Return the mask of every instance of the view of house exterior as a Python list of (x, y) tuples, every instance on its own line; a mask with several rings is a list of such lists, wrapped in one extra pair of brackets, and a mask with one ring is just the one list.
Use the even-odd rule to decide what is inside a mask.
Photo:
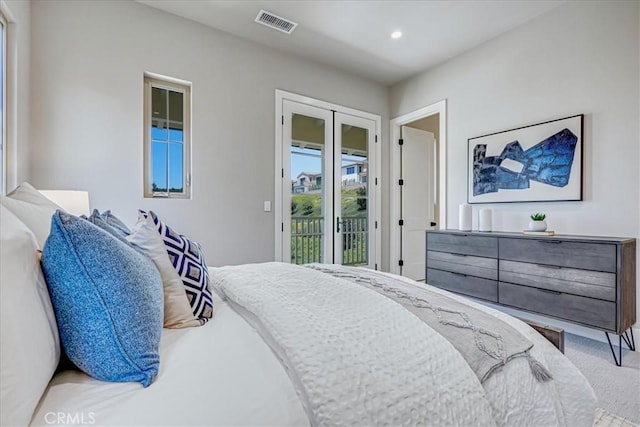
[(355, 163), (344, 165), (342, 167), (342, 182), (343, 186), (347, 185), (351, 185), (366, 184), (367, 180), (367, 167), (365, 162), (355, 162)]
[[(355, 162), (344, 165), (341, 167), (342, 171), (341, 178), (343, 187), (348, 186), (360, 186), (367, 183), (367, 167), (366, 162)], [(303, 193), (320, 190), (322, 189), (322, 173), (316, 172), (308, 172), (304, 171), (299, 173), (295, 180), (292, 180), (291, 187), (293, 194)]]
[(303, 193), (322, 189), (322, 173), (302, 172), (297, 176), (297, 179), (292, 181), (292, 193)]

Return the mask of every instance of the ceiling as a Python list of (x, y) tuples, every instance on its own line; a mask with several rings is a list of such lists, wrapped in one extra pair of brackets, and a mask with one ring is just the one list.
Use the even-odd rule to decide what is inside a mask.
[[(371, 0), (341, 1), (310, 0), (302, 1), (137, 0), (142, 3), (270, 47), (342, 69), (386, 85), (391, 85), (427, 69), (520, 25), (562, 4), (563, 0), (483, 0), (375, 1)], [(298, 23), (298, 27), (289, 35), (253, 22), (260, 8)], [(391, 39), (390, 34), (398, 29), (404, 35), (399, 39)]]

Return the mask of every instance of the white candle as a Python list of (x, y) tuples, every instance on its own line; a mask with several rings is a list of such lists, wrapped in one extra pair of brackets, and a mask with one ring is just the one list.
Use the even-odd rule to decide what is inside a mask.
[(492, 231), (492, 210), (488, 208), (484, 208), (479, 210), (479, 231), (483, 232), (487, 232)]
[(472, 206), (468, 204), (461, 204), (459, 207), (459, 230), (464, 231), (471, 231), (472, 227)]

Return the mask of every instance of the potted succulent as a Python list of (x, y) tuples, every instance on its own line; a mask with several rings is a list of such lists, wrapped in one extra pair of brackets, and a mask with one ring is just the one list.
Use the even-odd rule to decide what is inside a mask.
[(546, 216), (544, 213), (535, 213), (530, 216), (531, 220), (528, 225), (528, 231), (546, 231), (547, 225), (545, 220)]

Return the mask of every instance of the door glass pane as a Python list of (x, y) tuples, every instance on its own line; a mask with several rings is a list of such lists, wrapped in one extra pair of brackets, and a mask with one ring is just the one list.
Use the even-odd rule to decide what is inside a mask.
[(290, 157), (291, 161), (291, 264), (303, 264), (317, 262), (323, 262), (324, 232), (324, 210), (325, 188), (324, 160), (325, 120), (298, 114), (292, 114), (292, 137)]
[(368, 259), (368, 178), (368, 130), (366, 129), (342, 123), (341, 130), (342, 141), (341, 154), (341, 213), (342, 261), (343, 265), (368, 265)]

